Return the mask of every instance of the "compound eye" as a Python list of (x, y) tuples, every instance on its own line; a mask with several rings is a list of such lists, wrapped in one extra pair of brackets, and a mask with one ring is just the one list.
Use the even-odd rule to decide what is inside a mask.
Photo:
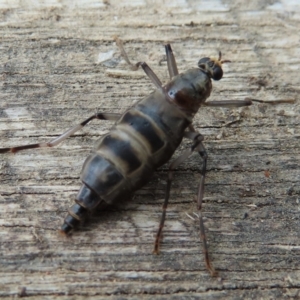
[(223, 71), (221, 67), (219, 66), (215, 66), (213, 70), (213, 74), (212, 78), (217, 81), (221, 79), (223, 75)]

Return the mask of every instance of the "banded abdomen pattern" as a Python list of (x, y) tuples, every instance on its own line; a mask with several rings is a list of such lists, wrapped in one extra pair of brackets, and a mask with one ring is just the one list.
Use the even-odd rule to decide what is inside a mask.
[(169, 160), (181, 142), (184, 131), (190, 123), (188, 119), (182, 111), (178, 109), (171, 103), (166, 100), (166, 95), (161, 91), (157, 90), (149, 96), (141, 101), (124, 113), (120, 119), (113, 127), (110, 132), (103, 136), (96, 144), (93, 152), (86, 160), (82, 168), (81, 179), (83, 184), (77, 196), (76, 204), (69, 209), (69, 215), (65, 220), (62, 230), (67, 233), (80, 222), (85, 216), (87, 212), (94, 209), (101, 203), (112, 204), (119, 200), (126, 199), (132, 193), (148, 182), (155, 170)]

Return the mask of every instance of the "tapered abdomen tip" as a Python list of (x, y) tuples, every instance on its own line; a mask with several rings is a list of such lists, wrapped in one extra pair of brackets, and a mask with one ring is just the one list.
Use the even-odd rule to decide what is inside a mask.
[(66, 223), (64, 223), (61, 227), (61, 229), (59, 231), (60, 234), (64, 236), (67, 236), (73, 229), (73, 227)]

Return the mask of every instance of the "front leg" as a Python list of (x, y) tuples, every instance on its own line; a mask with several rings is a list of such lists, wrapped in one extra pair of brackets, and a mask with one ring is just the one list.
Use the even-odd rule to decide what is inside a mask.
[(125, 50), (122, 42), (116, 35), (114, 38), (118, 47), (119, 47), (122, 56), (125, 60), (128, 65), (129, 65), (131, 70), (134, 71), (138, 70), (139, 67), (142, 67), (144, 71), (149, 78), (156, 87), (157, 88), (161, 90), (162, 90), (162, 84), (160, 80), (154, 72), (148, 65), (146, 62), (138, 62), (135, 64), (131, 63)]

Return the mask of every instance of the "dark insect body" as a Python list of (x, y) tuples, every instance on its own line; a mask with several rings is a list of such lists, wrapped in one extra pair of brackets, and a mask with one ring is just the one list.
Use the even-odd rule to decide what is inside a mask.
[[(196, 132), (192, 125), (193, 118), (201, 106), (211, 106), (238, 107), (251, 105), (252, 101), (248, 99), (241, 101), (228, 100), (206, 102), (212, 90), (211, 79), (219, 80), (223, 77), (222, 64), (227, 61), (221, 60), (221, 52), (218, 59), (214, 59), (206, 57), (199, 60), (197, 68), (190, 69), (183, 73), (179, 74), (174, 56), (170, 44), (165, 46), (170, 81), (164, 85), (144, 61), (133, 65), (129, 60), (120, 40), (116, 38), (117, 43), (126, 61), (134, 71), (141, 66), (157, 89), (148, 96), (140, 101), (122, 115), (110, 113), (97, 113), (49, 142), (0, 149), (0, 153), (11, 152), (35, 148), (55, 146), (87, 124), (93, 119), (112, 120), (115, 124), (108, 133), (98, 140), (93, 151), (84, 163), (81, 174), (82, 185), (75, 200), (75, 204), (70, 208), (61, 228), (61, 232), (67, 234), (84, 220), (89, 212), (104, 205), (113, 204), (125, 198), (146, 184), (150, 179), (156, 169), (166, 163), (172, 156), (184, 137), (193, 140), (192, 146), (170, 164), (166, 192), (162, 215), (154, 246), (154, 253), (159, 254), (159, 244), (161, 239), (174, 169), (191, 155), (194, 151), (198, 152), (203, 161), (201, 169), (201, 176), (197, 196), (197, 207), (199, 212), (200, 234), (203, 245), (206, 266), (212, 275), (217, 275), (209, 259), (203, 221), (201, 213), (207, 158), (207, 154), (202, 143), (204, 138), (200, 133)], [(265, 101), (252, 99), (254, 101), (263, 102)]]

